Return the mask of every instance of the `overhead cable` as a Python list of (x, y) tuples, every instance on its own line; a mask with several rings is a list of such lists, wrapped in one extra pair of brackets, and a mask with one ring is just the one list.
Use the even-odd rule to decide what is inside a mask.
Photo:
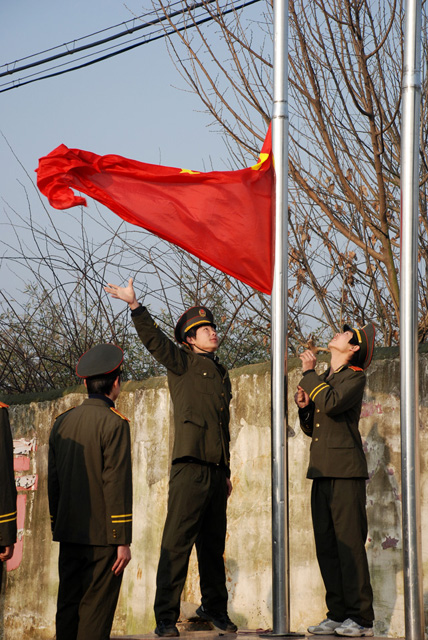
[[(195, 27), (214, 20), (220, 15), (226, 15), (261, 1), (262, 0), (244, 0), (239, 5), (235, 5), (230, 8), (219, 11), (204, 18), (194, 19), (192, 23), (179, 26), (166, 30), (163, 26), (160, 34), (158, 29), (147, 36), (137, 37), (138, 42), (81, 64), (51, 73), (45, 72), (70, 64), (68, 62), (22, 77), (17, 80), (11, 80), (0, 85), (0, 94), (41, 80), (58, 76), (73, 71), (84, 68), (116, 56), (148, 43), (170, 36), (175, 33)], [(125, 36), (128, 36), (136, 31), (157, 25), (166, 20), (181, 15), (183, 16), (191, 10), (203, 8), (207, 5), (216, 2), (216, 0), (204, 0), (184, 8), (138, 26), (106, 38), (62, 52), (53, 56), (0, 73), (1, 78), (27, 69), (46, 64), (64, 57), (75, 54)], [(41, 54), (35, 54), (0, 67), (11, 66), (16, 63)], [(47, 50), (43, 53), (65, 46), (72, 45), (76, 40)], [(117, 44), (101, 50), (101, 52), (111, 50), (121, 45)], [(101, 33), (122, 25), (117, 25), (95, 33)], [(82, 60), (95, 54), (79, 57), (78, 60)], [(92, 36), (85, 36), (78, 40), (82, 40)], [(31, 77), (43, 74), (38, 77)]]
[[(189, 7), (175, 11), (163, 16), (134, 27), (127, 28), (119, 33), (88, 44), (75, 47), (75, 43), (116, 28), (147, 17), (148, 14), (143, 15), (126, 22), (110, 27), (94, 33), (51, 48), (47, 50), (19, 59), (13, 62), (7, 63), (0, 65), (0, 70), (6, 67), (6, 71), (0, 71), (0, 77), (4, 77), (37, 66), (83, 51), (132, 34), (135, 32), (160, 23), (165, 20), (181, 15), (189, 10), (194, 10), (216, 1), (217, 0), (202, 0), (202, 2), (195, 3)], [(67, 50), (43, 59), (30, 63), (16, 67), (15, 65), (20, 62), (63, 47), (67, 47)], [(182, 4), (178, 2), (174, 4)]]

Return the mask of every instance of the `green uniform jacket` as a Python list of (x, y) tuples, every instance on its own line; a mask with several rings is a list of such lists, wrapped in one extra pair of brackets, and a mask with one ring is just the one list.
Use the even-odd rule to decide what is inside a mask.
[(16, 502), (17, 494), (14, 475), (13, 462), (13, 443), (9, 420), (7, 405), (0, 403), (0, 547), (9, 546), (16, 542), (17, 524), (17, 509)]
[(100, 398), (88, 398), (80, 405), (59, 416), (54, 423), (49, 440), (48, 491), (53, 539), (62, 542), (95, 545), (121, 545), (130, 543), (132, 535), (132, 475), (129, 422)]
[(302, 429), (306, 435), (312, 436), (309, 465), (307, 477), (312, 479), (323, 477), (345, 478), (368, 477), (367, 464), (358, 427), (366, 378), (363, 370), (357, 367), (343, 366), (329, 377), (329, 370), (320, 376), (314, 371), (307, 372), (298, 383), (310, 397), (311, 402), (308, 408), (298, 410)]
[(189, 456), (205, 462), (217, 464), (224, 463), (228, 469), (230, 461), (229, 444), (230, 440), (229, 427), (229, 406), (232, 395), (230, 379), (227, 370), (213, 359), (203, 354), (196, 354), (185, 346), (179, 347), (161, 331), (145, 307), (140, 307), (132, 312), (132, 317), (140, 339), (151, 354), (166, 367), (169, 387), (174, 407), (175, 438), (172, 456), (173, 460)]

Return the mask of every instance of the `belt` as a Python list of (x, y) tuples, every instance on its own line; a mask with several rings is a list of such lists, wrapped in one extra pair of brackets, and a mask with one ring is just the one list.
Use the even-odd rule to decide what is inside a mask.
[(225, 470), (226, 466), (222, 463), (214, 463), (205, 461), (195, 458), (191, 456), (184, 456), (173, 461), (172, 464), (185, 463), (199, 464), (200, 465), (215, 468), (224, 468)]

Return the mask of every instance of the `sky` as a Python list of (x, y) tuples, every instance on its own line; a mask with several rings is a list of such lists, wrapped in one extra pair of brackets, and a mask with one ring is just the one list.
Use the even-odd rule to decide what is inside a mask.
[[(37, 166), (38, 157), (47, 153), (60, 143), (87, 149), (102, 155), (108, 153), (128, 154), (137, 159), (167, 164), (181, 161), (183, 157), (198, 163), (218, 146), (217, 136), (207, 129), (208, 117), (198, 112), (200, 106), (195, 96), (176, 87), (184, 85), (167, 52), (165, 40), (160, 40), (85, 69), (35, 83), (0, 94), (1, 130), (25, 166), (32, 170)], [(129, 19), (146, 11), (139, 1), (127, 0), (126, 5), (118, 0), (75, 0), (72, 4), (55, 0), (20, 0), (19, 3), (3, 3), (0, 12), (0, 65)]]
[[(0, 94), (0, 147), (2, 169), (0, 175), (0, 289), (10, 284), (10, 275), (7, 265), (1, 258), (7, 251), (1, 244), (10, 234), (7, 218), (13, 208), (23, 214), (28, 210), (27, 196), (22, 184), (29, 188), (25, 170), (34, 182), (38, 159), (62, 143), (69, 147), (85, 149), (100, 155), (112, 153), (146, 162), (204, 170), (227, 168), (222, 157), (226, 151), (221, 136), (210, 126), (210, 116), (203, 112), (198, 98), (188, 90), (168, 54), (166, 40), (162, 39), (87, 68), (11, 90)], [(0, 10), (0, 65), (10, 62), (130, 19), (151, 9), (150, 3), (144, 6), (137, 0), (77, 0), (71, 3), (57, 0), (19, 0), (19, 2), (2, 2)], [(29, 196), (31, 202), (38, 196), (35, 192)], [(67, 214), (55, 212), (58, 217)], [(9, 144), (17, 158), (10, 151)]]

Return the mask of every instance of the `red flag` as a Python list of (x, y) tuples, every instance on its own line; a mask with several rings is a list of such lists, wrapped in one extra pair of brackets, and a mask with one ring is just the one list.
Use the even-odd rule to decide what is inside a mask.
[(270, 128), (257, 163), (252, 167), (234, 171), (198, 172), (143, 163), (114, 155), (99, 156), (93, 153), (61, 145), (39, 161), (37, 183), (40, 190), (54, 208), (63, 209), (78, 205), (86, 205), (86, 199), (75, 195), (72, 189), (86, 194), (109, 208), (126, 221), (141, 227), (182, 248), (211, 265), (265, 293), (271, 293), (273, 274), (273, 240), (272, 207), (273, 170)]

